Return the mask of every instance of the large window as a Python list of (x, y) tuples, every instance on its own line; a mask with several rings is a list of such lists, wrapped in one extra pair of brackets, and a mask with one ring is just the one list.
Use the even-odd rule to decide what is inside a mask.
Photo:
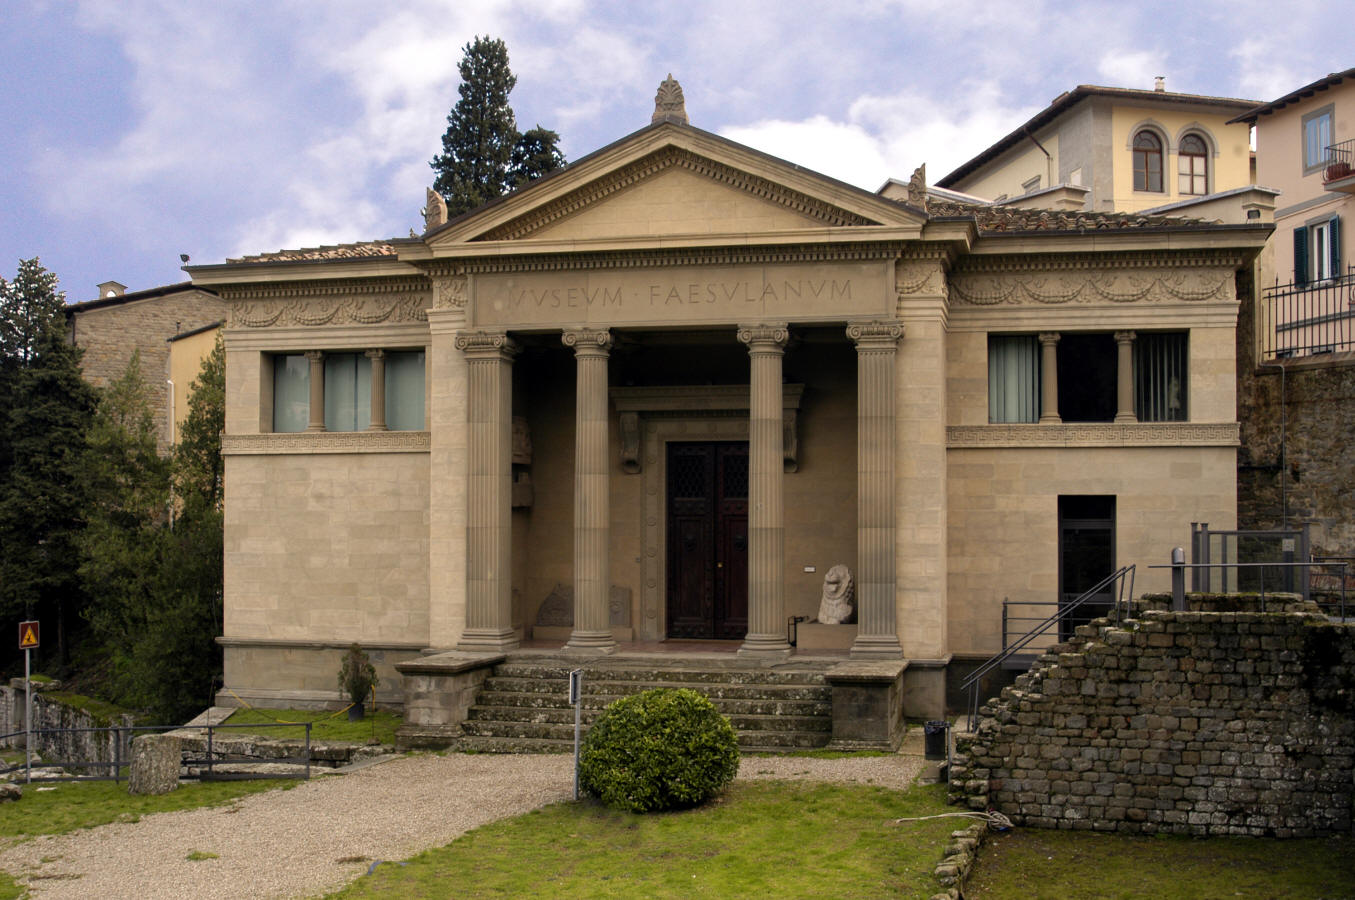
[[(425, 426), (425, 352), (421, 351), (385, 351), (380, 362), (384, 369), (384, 390), (380, 398), (373, 397), (373, 359), (365, 352), (324, 352), (322, 366), (323, 422), (325, 431), (363, 431), (372, 427), (374, 400), (384, 408), (384, 425), (389, 430), (423, 430)], [(272, 428), (273, 432), (305, 432), (309, 426), (311, 393), (311, 361), (303, 354), (280, 354), (273, 357), (273, 407)]]
[(1136, 419), (1145, 422), (1187, 421), (1187, 334), (1183, 332), (1163, 333), (1150, 333), (1138, 332), (1134, 344), (1134, 359), (1135, 385), (1134, 398)]
[(1064, 332), (1058, 344), (1058, 410), (1064, 422), (1111, 422), (1116, 416), (1117, 350), (1113, 335), (1109, 333)]
[(1162, 143), (1159, 137), (1151, 131), (1144, 130), (1136, 134), (1133, 143), (1134, 191), (1163, 192), (1163, 154)]
[(1178, 154), (1178, 192), (1184, 195), (1203, 195), (1208, 193), (1207, 167), (1208, 163), (1207, 147), (1203, 138), (1196, 134), (1189, 134), (1181, 139)]
[(1294, 230), (1294, 282), (1299, 285), (1334, 279), (1341, 276), (1341, 224), (1339, 216), (1311, 222)]
[(1038, 421), (1039, 411), (1040, 371), (1039, 367), (1040, 349), (1036, 335), (989, 335), (989, 421), (995, 423), (1032, 423)]
[(1303, 116), (1302, 121), (1302, 138), (1304, 175), (1324, 169), (1326, 162), (1326, 148), (1332, 144), (1334, 107), (1330, 105)]

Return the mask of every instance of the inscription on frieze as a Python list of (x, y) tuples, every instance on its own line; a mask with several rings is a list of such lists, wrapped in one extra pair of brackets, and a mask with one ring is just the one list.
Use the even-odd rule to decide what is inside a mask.
[(473, 320), (477, 325), (518, 326), (582, 323), (666, 323), (700, 321), (735, 323), (763, 317), (781, 319), (836, 319), (845, 315), (880, 314), (894, 301), (886, 267), (878, 262), (837, 265), (726, 267), (677, 270), (597, 271), (476, 275)]

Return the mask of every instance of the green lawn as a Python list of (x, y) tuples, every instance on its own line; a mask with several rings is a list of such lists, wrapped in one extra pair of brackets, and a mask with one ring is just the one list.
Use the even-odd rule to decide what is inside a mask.
[(1152, 898), (1156, 900), (1212, 900), (1216, 898), (1294, 898), (1303, 900), (1355, 898), (1355, 837), (1306, 840), (1243, 838), (1140, 837), (1087, 832), (1051, 831), (1018, 828), (1008, 834), (991, 836), (980, 852), (979, 862), (966, 885), (965, 897), (971, 900), (1005, 900), (1016, 897), (1032, 900), (1121, 900), (1125, 898)]
[[(318, 742), (338, 741), (358, 743), (366, 743), (374, 738), (384, 745), (394, 745), (395, 731), (403, 721), (401, 717), (389, 711), (380, 710), (358, 722), (349, 722), (346, 712), (286, 709), (244, 709), (236, 710), (225, 722), (229, 725), (266, 725), (275, 726), (281, 723), (299, 723), (312, 722), (311, 740)], [(304, 727), (268, 727), (252, 732), (271, 739), (301, 739), (304, 735)], [(227, 737), (235, 733), (251, 733), (251, 729), (238, 729), (233, 727), (223, 729), (217, 733)]]
[(952, 818), (896, 825), (893, 819), (947, 812), (941, 786), (916, 787), (906, 792), (869, 786), (833, 785), (786, 781), (735, 782), (722, 797), (701, 808), (676, 813), (637, 815), (612, 811), (591, 800), (560, 804), (472, 831), (447, 846), (422, 853), (404, 864), (384, 863), (335, 896), (345, 898), (629, 897), (810, 898), (928, 898), (942, 888), (932, 875), (951, 831), (965, 824)]

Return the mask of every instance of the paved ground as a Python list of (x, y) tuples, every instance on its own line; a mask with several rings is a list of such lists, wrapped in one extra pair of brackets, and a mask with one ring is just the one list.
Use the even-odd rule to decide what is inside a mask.
[[(572, 757), (568, 755), (451, 755), (402, 757), (350, 773), (320, 777), (290, 790), (248, 796), (229, 806), (147, 816), (137, 823), (112, 825), (24, 842), (0, 851), (0, 868), (26, 884), (40, 900), (67, 898), (250, 898), (311, 897), (333, 891), (365, 873), (373, 860), (397, 860), (446, 843), (476, 826), (571, 797)], [(826, 781), (854, 781), (906, 788), (924, 766), (920, 754), (906, 753), (898, 756), (833, 760), (798, 758), (746, 757), (741, 764), (739, 778), (795, 778)], [(218, 858), (191, 861), (186, 858), (193, 850), (218, 854)]]

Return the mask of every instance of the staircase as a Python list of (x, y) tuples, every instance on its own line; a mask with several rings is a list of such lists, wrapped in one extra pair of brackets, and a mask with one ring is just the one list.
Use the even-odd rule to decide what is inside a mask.
[(515, 654), (495, 668), (481, 688), (457, 745), (462, 750), (485, 752), (569, 752), (573, 750), (574, 710), (567, 700), (569, 671), (583, 668), (582, 717), (584, 732), (605, 706), (621, 697), (652, 688), (690, 688), (708, 697), (734, 727), (742, 751), (781, 752), (825, 746), (831, 737), (831, 690), (823, 674), (836, 660), (801, 660), (772, 668), (747, 664), (722, 656), (717, 659), (668, 659), (652, 656), (623, 656), (584, 660), (559, 657)]

